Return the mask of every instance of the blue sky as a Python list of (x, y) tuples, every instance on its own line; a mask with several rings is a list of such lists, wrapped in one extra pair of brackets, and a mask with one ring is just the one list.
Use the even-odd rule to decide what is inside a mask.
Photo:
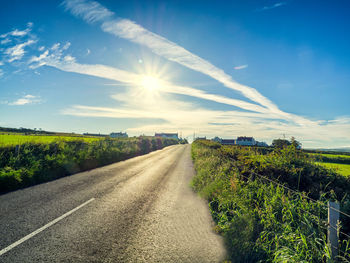
[(272, 139), (295, 136), (306, 147), (333, 147), (350, 146), (350, 48), (349, 19), (350, 4), (346, 1), (221, 1), (93, 1), (77, 0), (55, 1), (12, 1), (0, 2), (0, 126), (39, 128), (56, 131), (109, 133), (115, 131), (125, 131), (132, 135), (146, 134), (151, 136), (155, 132), (180, 132), (185, 136), (192, 136), (194, 131), (198, 136), (233, 138), (240, 136), (253, 136), (258, 140), (270, 143)]

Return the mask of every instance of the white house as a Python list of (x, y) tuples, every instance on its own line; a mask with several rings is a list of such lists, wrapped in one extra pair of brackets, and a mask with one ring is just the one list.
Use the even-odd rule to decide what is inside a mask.
[(246, 146), (255, 146), (256, 144), (256, 142), (254, 138), (252, 137), (248, 137), (242, 136), (237, 138), (236, 143), (237, 145)]
[(221, 139), (221, 142), (219, 142), (223, 145), (235, 145), (236, 144), (236, 140), (232, 139)]

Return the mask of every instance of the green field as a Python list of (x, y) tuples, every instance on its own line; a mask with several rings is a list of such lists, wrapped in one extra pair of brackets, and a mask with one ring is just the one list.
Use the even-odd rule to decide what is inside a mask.
[(331, 158), (346, 158), (350, 159), (350, 155), (340, 154), (331, 154), (319, 153), (321, 154), (317, 153), (312, 153), (309, 155), (314, 156), (318, 156), (320, 155), (324, 157)]
[(325, 162), (315, 162), (318, 164), (326, 168), (330, 169), (334, 169), (336, 172), (345, 176), (350, 176), (350, 165), (348, 164), (329, 163)]
[(101, 138), (90, 137), (76, 136), (69, 136), (47, 135), (32, 135), (16, 134), (2, 133), (4, 134), (0, 134), (0, 147), (11, 146), (20, 145), (26, 143), (50, 143), (62, 141), (74, 141), (81, 140), (85, 142), (91, 142), (101, 140)]

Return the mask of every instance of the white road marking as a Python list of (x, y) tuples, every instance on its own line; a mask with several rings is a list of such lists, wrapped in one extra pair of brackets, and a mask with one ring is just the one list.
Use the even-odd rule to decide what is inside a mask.
[(48, 228), (66, 217), (70, 215), (79, 209), (91, 202), (95, 200), (95, 198), (91, 198), (91, 199), (87, 201), (75, 208), (66, 213), (50, 222), (19, 240), (17, 241), (5, 248), (0, 251), (0, 256), (4, 254), (22, 243), (38, 234), (44, 230)]

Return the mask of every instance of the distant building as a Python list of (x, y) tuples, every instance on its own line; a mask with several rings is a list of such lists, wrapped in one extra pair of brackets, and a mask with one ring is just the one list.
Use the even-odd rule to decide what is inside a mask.
[(194, 139), (196, 140), (206, 140), (206, 136), (204, 137), (198, 137)]
[(128, 136), (128, 134), (126, 133), (120, 132), (114, 133), (116, 132), (111, 132), (109, 136), (112, 138), (127, 138)]
[(175, 139), (179, 139), (178, 137), (178, 133), (155, 133), (155, 137), (171, 138)]
[(107, 137), (109, 136), (105, 134), (101, 134), (99, 133), (100, 134), (87, 133), (83, 133), (84, 136), (101, 137)]
[(252, 137), (248, 137), (242, 136), (237, 138), (236, 143), (237, 145), (246, 146), (255, 146), (256, 144), (256, 142), (254, 138)]
[(236, 140), (232, 139), (221, 139), (220, 143), (223, 145), (235, 145), (236, 144)]

